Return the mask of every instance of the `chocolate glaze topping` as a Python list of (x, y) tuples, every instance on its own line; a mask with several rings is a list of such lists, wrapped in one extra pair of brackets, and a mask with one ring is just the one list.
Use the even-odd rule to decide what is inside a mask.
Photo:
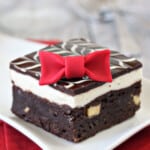
[[(73, 39), (66, 42), (62, 42), (58, 44), (46, 47), (47, 48), (45, 48), (41, 50), (53, 52), (59, 54), (63, 56), (84, 55), (92, 52), (96, 50), (102, 50), (106, 48), (99, 46), (96, 44), (91, 42), (84, 39)], [(55, 84), (51, 85), (50, 86), (68, 94), (73, 95), (88, 91), (89, 90), (96, 87), (101, 85), (105, 83), (103, 82), (99, 82), (93, 81), (87, 77), (83, 77), (82, 79), (72, 79), (66, 80), (68, 79), (62, 79)], [(15, 70), (21, 73), (29, 75), (39, 80), (40, 76), (40, 71), (41, 67), (39, 59), (38, 54), (39, 51), (37, 51), (16, 59), (11, 62), (10, 64), (10, 68)], [(111, 51), (111, 56), (110, 61), (111, 65), (111, 70), (113, 79), (119, 76), (142, 67), (142, 64), (134, 58), (130, 58), (123, 55), (118, 52), (114, 51)]]

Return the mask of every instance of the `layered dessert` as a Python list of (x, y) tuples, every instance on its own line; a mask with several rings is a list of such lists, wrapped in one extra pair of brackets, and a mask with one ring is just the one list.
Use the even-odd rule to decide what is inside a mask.
[(22, 119), (42, 128), (45, 130), (70, 141), (78, 142), (88, 138), (103, 130), (115, 125), (133, 116), (140, 107), (141, 80), (142, 78), (142, 64), (134, 58), (127, 57), (115, 51), (111, 51), (110, 58), (110, 66), (112, 77), (112, 82), (98, 82), (93, 80), (86, 76), (79, 78), (68, 79), (64, 78), (53, 84), (47, 85), (39, 85), (39, 82), (41, 74), (41, 64), (39, 58), (39, 51), (45, 51), (58, 54), (64, 57), (69, 56), (85, 55), (98, 50), (99, 51), (105, 49), (105, 48), (84, 39), (74, 39), (66, 42), (61, 42), (55, 45), (49, 46), (41, 50), (26, 55), (11, 61), (10, 66), (13, 96), (12, 112)]

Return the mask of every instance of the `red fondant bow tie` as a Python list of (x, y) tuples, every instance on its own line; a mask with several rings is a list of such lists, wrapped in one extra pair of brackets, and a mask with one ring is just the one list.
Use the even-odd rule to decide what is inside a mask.
[(96, 51), (92, 53), (90, 53), (85, 56), (79, 55), (81, 56), (67, 56), (63, 57), (57, 54), (45, 51), (41, 51), (39, 52), (39, 56), (41, 64), (41, 75), (39, 83), (40, 85), (51, 84), (55, 83), (61, 79), (63, 77), (68, 78), (66, 79), (75, 78), (80, 78), (86, 75), (93, 80), (98, 81), (107, 82), (111, 82), (112, 80), (112, 78), (110, 68), (110, 51), (108, 50), (105, 50), (101, 51)]

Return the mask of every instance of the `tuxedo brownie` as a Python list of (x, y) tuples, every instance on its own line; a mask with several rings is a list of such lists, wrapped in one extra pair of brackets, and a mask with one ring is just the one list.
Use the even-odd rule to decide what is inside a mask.
[[(13, 97), (12, 112), (22, 119), (42, 128), (45, 130), (70, 141), (78, 142), (88, 138), (103, 130), (113, 126), (133, 116), (140, 107), (141, 79), (142, 81), (142, 64), (134, 58), (127, 57), (120, 53), (115, 51), (111, 51), (110, 58), (110, 66), (113, 82), (100, 82), (94, 81), (86, 76), (76, 79), (66, 79), (64, 78), (51, 85), (45, 85), (43, 86), (39, 85), (39, 81), (41, 74), (41, 64), (39, 60), (39, 51), (31, 53), (11, 61), (10, 66), (11, 79), (12, 83)], [(73, 39), (66, 42), (61, 42), (55, 45), (49, 46), (41, 50), (58, 54), (64, 57), (67, 56), (86, 55), (95, 51), (105, 49), (105, 48), (84, 39)]]

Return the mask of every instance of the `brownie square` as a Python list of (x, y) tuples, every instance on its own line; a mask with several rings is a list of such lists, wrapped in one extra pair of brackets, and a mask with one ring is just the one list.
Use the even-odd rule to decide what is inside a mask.
[[(127, 57), (115, 51), (111, 51), (110, 62), (110, 66), (113, 79), (112, 83), (98, 82), (92, 80), (87, 77), (85, 77), (78, 79), (63, 79), (52, 85), (39, 86), (39, 82), (41, 66), (38, 55), (39, 51), (37, 51), (11, 61), (10, 66), (11, 77), (12, 83), (13, 97), (12, 112), (21, 118), (38, 126), (45, 130), (70, 141), (78, 142), (94, 135), (100, 131), (106, 129), (127, 119), (133, 116), (140, 107), (140, 100), (142, 72), (142, 64), (134, 58)], [(74, 39), (66, 42), (62, 42), (58, 44), (46, 47), (42, 50), (56, 53), (65, 56), (84, 55), (97, 50), (101, 50), (105, 48), (94, 43), (81, 39)]]

